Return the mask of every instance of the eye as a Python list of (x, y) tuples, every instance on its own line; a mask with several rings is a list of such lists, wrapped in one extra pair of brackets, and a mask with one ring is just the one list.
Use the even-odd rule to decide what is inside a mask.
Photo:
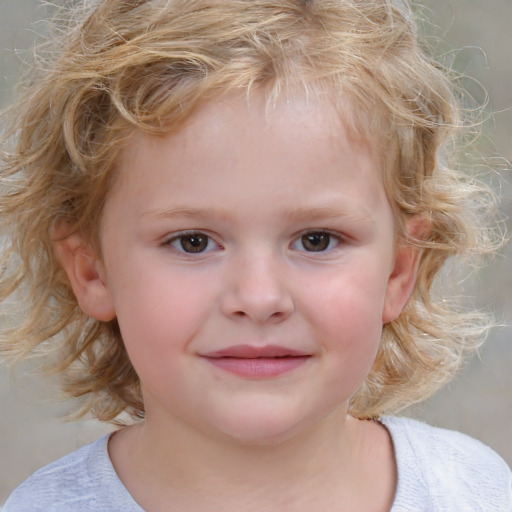
[(302, 235), (299, 239), (295, 241), (292, 247), (297, 250), (312, 252), (325, 252), (336, 248), (340, 243), (340, 238), (337, 236), (327, 231), (313, 231), (302, 234)]
[(186, 232), (174, 236), (164, 244), (172, 247), (180, 252), (194, 254), (208, 252), (220, 247), (213, 240), (213, 239), (204, 233), (200, 232)]

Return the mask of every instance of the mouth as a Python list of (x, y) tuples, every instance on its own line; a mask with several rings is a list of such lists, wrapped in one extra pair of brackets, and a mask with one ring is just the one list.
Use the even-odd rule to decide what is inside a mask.
[(244, 377), (261, 379), (266, 378), (275, 377), (293, 370), (303, 365), (311, 358), (311, 354), (294, 350), (284, 347), (273, 345), (258, 347), (247, 345), (237, 345), (222, 350), (207, 353), (201, 356), (214, 366), (222, 370)]

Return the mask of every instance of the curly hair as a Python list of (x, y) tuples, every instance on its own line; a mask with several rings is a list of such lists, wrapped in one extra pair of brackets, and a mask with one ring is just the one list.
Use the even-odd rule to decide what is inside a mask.
[[(389, 0), (97, 0), (88, 0), (57, 22), (58, 32), (42, 49), (20, 100), (5, 113), (1, 172), (0, 227), (3, 241), (0, 280), (3, 332), (0, 341), (0, 354), (17, 361), (33, 352), (44, 357), (48, 367), (64, 375), (63, 387), (68, 396), (86, 398), (82, 411), (111, 422), (123, 411), (135, 419), (145, 417), (139, 381), (128, 357), (116, 322), (99, 322), (81, 312), (68, 280), (52, 251), (52, 233), (57, 222), (64, 221), (97, 245), (102, 210), (115, 175), (115, 162), (132, 130), (139, 129), (152, 134), (165, 134), (178, 129), (194, 110), (216, 94), (228, 91), (264, 91), (269, 104), (288, 93), (327, 91), (349, 127), (376, 143), (382, 158), (385, 188), (395, 213), (399, 238), (422, 249), (417, 284), (407, 307), (396, 320), (384, 326), (381, 344), (374, 366), (350, 404), (350, 413), (359, 418), (377, 417), (426, 398), (453, 377), (466, 355), (478, 346), (488, 326), (484, 314), (460, 310), (456, 305), (435, 295), (435, 283), (448, 258), (493, 251), (493, 237), (482, 219), (493, 198), (489, 189), (448, 164), (456, 137), (463, 125), (457, 98), (449, 74), (436, 64), (419, 41), (414, 17), (406, 3)], [(422, 215), (430, 220), (430, 232), (420, 240), (405, 239), (404, 221), (411, 215)], [(348, 97), (352, 109), (349, 114), (342, 109)]]

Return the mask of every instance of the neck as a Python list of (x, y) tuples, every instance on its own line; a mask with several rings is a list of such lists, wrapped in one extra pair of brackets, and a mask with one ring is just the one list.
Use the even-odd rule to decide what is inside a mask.
[(337, 410), (317, 424), (297, 434), (274, 442), (242, 443), (229, 439), (215, 438), (198, 431), (191, 432), (188, 425), (173, 424), (172, 428), (151, 417), (144, 423), (122, 430), (112, 438), (109, 448), (114, 465), (121, 479), (136, 500), (149, 512), (167, 510), (170, 502), (176, 510), (199, 511), (221, 510), (225, 511), (322, 510), (356, 510), (353, 496), (362, 494), (360, 435), (361, 422), (347, 416), (345, 411)]

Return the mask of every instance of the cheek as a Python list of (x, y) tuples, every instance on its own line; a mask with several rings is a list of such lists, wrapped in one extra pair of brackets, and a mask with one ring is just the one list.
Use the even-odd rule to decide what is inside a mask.
[(300, 300), (302, 304), (301, 309), (309, 312), (311, 322), (335, 332), (343, 332), (350, 337), (357, 336), (366, 330), (376, 329), (380, 331), (382, 324), (382, 314), (386, 293), (386, 271), (371, 261), (366, 266), (364, 260), (359, 266), (349, 265), (341, 269), (334, 269), (330, 272), (311, 276), (307, 281), (303, 282)]
[(382, 334), (382, 325), (379, 318), (375, 315), (375, 322), (365, 313), (369, 313), (366, 303), (360, 304), (352, 300), (338, 308), (324, 308), (324, 315), (329, 315), (318, 333), (325, 357), (324, 360), (327, 370), (324, 374), (328, 376), (327, 388), (336, 389), (340, 395), (346, 399), (352, 397), (357, 391), (370, 371), (374, 363), (380, 343)]
[(334, 364), (344, 368), (344, 372), (356, 374), (366, 373), (372, 365), (380, 343), (382, 332), (382, 314), (386, 285), (378, 268), (371, 272), (362, 267), (344, 275), (340, 272), (326, 278), (322, 286), (308, 286), (307, 305), (302, 308), (306, 313), (308, 323), (316, 330), (315, 335), (324, 351), (329, 353)]
[[(192, 349), (190, 344), (210, 312), (214, 300), (215, 290), (205, 286), (204, 278), (181, 272), (165, 272), (156, 265), (137, 266), (142, 270), (136, 275), (122, 281), (122, 286), (117, 286), (114, 300), (119, 324), (125, 345), (133, 364), (140, 376), (147, 371), (165, 373), (176, 361), (179, 356)], [(119, 275), (126, 276), (126, 271)]]

